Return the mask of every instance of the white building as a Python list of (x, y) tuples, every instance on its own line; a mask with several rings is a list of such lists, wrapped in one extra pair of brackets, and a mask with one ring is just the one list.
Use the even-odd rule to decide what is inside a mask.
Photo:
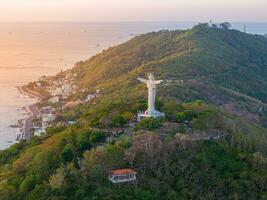
[(77, 121), (73, 120), (69, 120), (68, 123), (69, 125), (73, 125), (77, 123)]
[(62, 87), (62, 94), (63, 98), (65, 98), (71, 95), (73, 91), (72, 85), (70, 84), (63, 84)]
[(95, 98), (96, 98), (96, 94), (88, 94), (86, 100), (87, 101), (89, 101)]
[(43, 114), (42, 117), (42, 129), (44, 129), (44, 130), (49, 127), (51, 123), (55, 118), (55, 116), (51, 113), (49, 114)]
[(138, 173), (131, 169), (120, 169), (118, 170), (113, 170), (109, 176), (109, 180), (113, 183), (120, 183), (127, 182), (131, 182), (136, 180), (136, 174)]
[(54, 96), (49, 99), (49, 100), (51, 103), (55, 103), (59, 102), (60, 99), (59, 96)]
[(34, 127), (34, 134), (35, 136), (39, 136), (46, 132), (43, 128), (39, 127)]
[(43, 84), (39, 81), (36, 82), (37, 87), (41, 87), (42, 85)]

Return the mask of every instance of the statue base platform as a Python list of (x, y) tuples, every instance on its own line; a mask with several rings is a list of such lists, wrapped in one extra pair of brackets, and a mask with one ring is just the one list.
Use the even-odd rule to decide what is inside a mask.
[(155, 118), (158, 118), (165, 117), (165, 113), (159, 112), (161, 111), (154, 110), (149, 112), (148, 110), (144, 112), (139, 112), (137, 116), (137, 121), (139, 121), (143, 118), (153, 118), (151, 117)]

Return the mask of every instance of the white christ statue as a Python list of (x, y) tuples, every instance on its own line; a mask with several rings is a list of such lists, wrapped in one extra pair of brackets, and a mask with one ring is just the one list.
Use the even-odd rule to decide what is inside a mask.
[(165, 114), (160, 112), (156, 110), (155, 109), (155, 105), (156, 89), (156, 85), (157, 85), (163, 82), (163, 80), (155, 80), (153, 74), (149, 74), (148, 77), (148, 79), (138, 78), (138, 80), (146, 84), (148, 89), (148, 108), (143, 114), (142, 112), (138, 114), (138, 119), (139, 121), (141, 117), (163, 117), (164, 115)]

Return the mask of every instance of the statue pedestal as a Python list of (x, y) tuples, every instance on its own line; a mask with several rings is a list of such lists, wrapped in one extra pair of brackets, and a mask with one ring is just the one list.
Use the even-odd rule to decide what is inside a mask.
[(143, 118), (149, 118), (153, 117), (154, 118), (158, 118), (165, 117), (165, 114), (156, 110), (149, 112), (148, 111), (148, 110), (144, 112), (139, 112), (137, 115), (137, 121), (139, 121)]

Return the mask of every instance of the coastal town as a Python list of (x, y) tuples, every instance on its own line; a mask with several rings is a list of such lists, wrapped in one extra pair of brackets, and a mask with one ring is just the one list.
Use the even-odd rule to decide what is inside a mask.
[[(36, 81), (27, 85), (18, 88), (20, 92), (32, 98), (36, 98), (38, 102), (34, 104), (26, 106), (23, 109), (27, 116), (25, 119), (20, 119), (18, 122), (18, 126), (20, 129), (20, 133), (17, 137), (17, 141), (22, 140), (28, 140), (34, 136), (39, 136), (45, 133), (47, 128), (51, 126), (61, 111), (72, 108), (81, 104), (87, 103), (100, 96), (100, 89), (96, 89), (95, 93), (90, 93), (86, 94), (84, 98), (73, 101), (68, 98), (75, 93), (78, 89), (74, 82), (76, 75), (71, 73), (65, 73), (63, 77), (56, 80), (52, 80), (48, 78), (43, 76)], [(74, 124), (77, 122), (74, 120), (67, 120), (69, 121), (61, 122), (64, 126)], [(40, 102), (45, 102), (44, 105), (39, 105)]]

